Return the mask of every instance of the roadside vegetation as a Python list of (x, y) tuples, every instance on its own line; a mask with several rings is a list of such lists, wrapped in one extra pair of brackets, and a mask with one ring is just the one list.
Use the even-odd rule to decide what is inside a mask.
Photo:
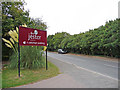
[(59, 70), (55, 65), (50, 62), (48, 62), (48, 70), (44, 69), (46, 68), (36, 69), (31, 69), (33, 70), (29, 69), (21, 69), (21, 75), (20, 79), (18, 76), (18, 72), (17, 69), (9, 69), (7, 66), (6, 64), (6, 69), (5, 67), (2, 73), (2, 88), (16, 87), (17, 86), (28, 84), (32, 83), (45, 79), (55, 76), (59, 74)]
[[(25, 4), (24, 0), (21, 2), (0, 2), (0, 3), (2, 7), (2, 38), (4, 38), (10, 41), (11, 36), (10, 35), (8, 32), (16, 30), (17, 26), (19, 29), (19, 26), (26, 24), (27, 26), (27, 27), (39, 29), (44, 30), (48, 29), (47, 28), (47, 27), (46, 23), (42, 21), (42, 18), (33, 18), (29, 17), (29, 10), (25, 10), (24, 7), (24, 6), (26, 3)], [(3, 41), (2, 44), (2, 60), (6, 60), (6, 61), (10, 59), (10, 57), (14, 51), (12, 51), (14, 50), (10, 48), (5, 45), (6, 42)], [(17, 43), (17, 41), (14, 42)], [(35, 48), (37, 47), (32, 47)]]
[(76, 35), (70, 35), (69, 33), (65, 32), (57, 33), (54, 35), (49, 35), (48, 38), (48, 50), (51, 51), (56, 51), (61, 48), (62, 49), (64, 49), (68, 51), (68, 52), (81, 54), (90, 55), (94, 55), (107, 56), (111, 57), (120, 58), (120, 29), (119, 22), (120, 24), (120, 19), (115, 19), (117, 20), (111, 20), (107, 22), (106, 23), (103, 27), (103, 25), (99, 27), (92, 30), (90, 30), (84, 33), (74, 34)]
[(0, 2), (0, 4), (2, 7), (2, 42), (2, 61), (6, 62), (6, 61), (10, 63), (4, 65), (2, 69), (2, 74), (0, 73), (0, 77), (2, 76), (2, 88), (6, 88), (13, 87), (26, 84), (35, 82), (41, 80), (49, 78), (57, 75), (59, 72), (58, 68), (56, 66), (49, 62), (48, 65), (48, 70), (45, 69), (45, 60), (44, 47), (42, 46), (20, 46), (20, 59), (21, 65), (20, 63), (21, 72), (21, 76), (19, 79), (18, 74), (18, 69), (17, 71), (18, 65), (18, 44), (19, 26), (28, 27), (37, 29), (46, 30), (47, 28), (47, 26), (45, 22), (43, 22), (41, 18), (37, 18), (33, 19), (34, 18), (29, 17), (29, 11), (24, 10), (24, 4), (27, 4), (24, 1), (20, 2)]
[[(47, 25), (39, 18), (34, 19), (30, 17), (29, 16), (29, 11), (24, 10), (24, 4), (27, 4), (23, 1), (21, 2), (4, 2), (0, 3), (1, 5), (2, 3), (2, 26), (3, 24), (2, 31), (2, 39), (3, 43), (2, 44), (2, 59), (3, 61), (8, 60), (10, 61), (9, 68), (14, 69), (16, 69), (18, 64), (18, 44), (19, 26), (34, 28), (38, 29), (45, 30), (47, 29)], [(43, 46), (20, 46), (20, 58), (21, 62), (20, 67), (26, 69), (34, 69), (43, 68), (45, 65), (45, 57), (43, 51)]]

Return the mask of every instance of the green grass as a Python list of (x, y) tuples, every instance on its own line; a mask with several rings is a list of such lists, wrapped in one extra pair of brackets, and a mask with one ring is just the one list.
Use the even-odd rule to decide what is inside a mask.
[(25, 69), (21, 70), (21, 76), (19, 79), (18, 74), (17, 68), (16, 70), (11, 70), (6, 68), (6, 69), (2, 71), (2, 88), (6, 88), (18, 86), (27, 84), (39, 81), (45, 79), (55, 76), (59, 74), (59, 70), (55, 65), (50, 62), (48, 62), (48, 70), (45, 69), (45, 68), (34, 70)]

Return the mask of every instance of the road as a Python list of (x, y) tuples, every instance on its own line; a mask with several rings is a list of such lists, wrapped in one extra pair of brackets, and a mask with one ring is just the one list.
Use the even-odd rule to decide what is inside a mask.
[[(118, 88), (118, 62), (116, 61), (112, 61), (99, 59), (95, 58), (79, 56), (67, 54), (60, 54), (48, 52), (48, 60), (55, 64), (59, 69), (61, 73), (59, 75), (45, 80), (39, 81), (38, 82), (26, 85), (24, 85), (16, 87), (14, 88)], [(49, 70), (49, 66), (48, 64), (48, 68)]]
[[(113, 61), (100, 59), (87, 57), (79, 56), (67, 54), (60, 54), (48, 52), (48, 56), (51, 58), (56, 59), (54, 60), (50, 59), (53, 63), (57, 65), (62, 71), (62, 72), (67, 74), (74, 78), (76, 81), (81, 83), (86, 87), (90, 88), (94, 88), (95, 86), (95, 88), (102, 87), (104, 88), (109, 87), (107, 88), (111, 87), (115, 88), (116, 87), (117, 89), (118, 85), (118, 69), (119, 67), (120, 68), (119, 66), (118, 68), (118, 63), (117, 61)], [(74, 67), (74, 69), (70, 67), (69, 68), (71, 69), (68, 69), (67, 65), (65, 68), (65, 66), (63, 67), (61, 63), (61, 67), (58, 63), (58, 61), (64, 63), (68, 63), (66, 64), (73, 65)]]

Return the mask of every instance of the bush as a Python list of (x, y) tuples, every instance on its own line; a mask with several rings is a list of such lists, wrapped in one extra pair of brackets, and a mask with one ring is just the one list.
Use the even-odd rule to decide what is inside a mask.
[[(42, 51), (42, 47), (38, 46), (21, 46), (20, 49), (20, 67), (23, 68), (32, 69), (41, 68), (45, 66), (45, 57), (43, 56), (44, 52)], [(18, 53), (13, 53), (11, 57), (10, 58), (10, 68), (13, 69), (18, 67)]]
[[(21, 46), (20, 49), (20, 64), (21, 62), (20, 66), (21, 68), (25, 68), (32, 69), (41, 68), (45, 66), (45, 57), (43, 55), (42, 47), (40, 46)], [(18, 67), (18, 30), (19, 30), (16, 26), (16, 30), (11, 30), (7, 33), (9, 34), (11, 38), (8, 40), (4, 38), (2, 38), (5, 43), (5, 45), (13, 50), (13, 51), (10, 57), (10, 63), (9, 68), (14, 69)], [(22, 25), (23, 27), (27, 27), (26, 25)]]
[(120, 19), (115, 19), (117, 20), (106, 22), (107, 23), (103, 26), (101, 26), (95, 29), (87, 31), (88, 32), (73, 35), (69, 35), (69, 34), (65, 32), (59, 33), (54, 34), (56, 35), (49, 35), (48, 38), (48, 50), (53, 51), (57, 51), (57, 49), (61, 48), (73, 53), (77, 53), (89, 55), (102, 55), (112, 57), (120, 58), (120, 38), (119, 40), (120, 36), (120, 29), (119, 22), (120, 24)]

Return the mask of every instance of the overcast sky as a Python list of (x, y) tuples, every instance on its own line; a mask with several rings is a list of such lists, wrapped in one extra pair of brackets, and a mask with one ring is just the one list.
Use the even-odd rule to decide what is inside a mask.
[(118, 18), (118, 3), (120, 0), (26, 0), (24, 1), (28, 4), (26, 6), (25, 4), (25, 9), (30, 11), (30, 17), (37, 18), (42, 18), (44, 22), (46, 22), (48, 27), (47, 32), (48, 30), (48, 35), (54, 34), (57, 32), (63, 32), (61, 31), (67, 32), (73, 35), (74, 34), (78, 34), (81, 32), (89, 31), (89, 29), (93, 29), (105, 24), (105, 22), (111, 20), (116, 20), (114, 19)]

